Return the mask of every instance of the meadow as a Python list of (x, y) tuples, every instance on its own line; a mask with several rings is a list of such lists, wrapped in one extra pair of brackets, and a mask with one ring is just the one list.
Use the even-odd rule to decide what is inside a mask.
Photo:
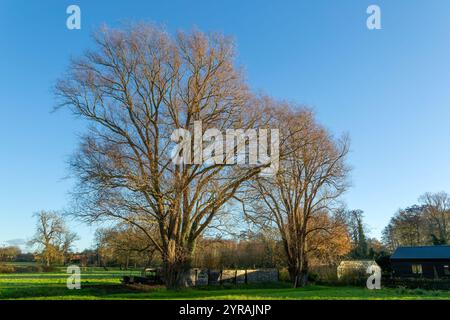
[(313, 285), (297, 289), (291, 288), (290, 284), (281, 282), (276, 284), (235, 286), (215, 286), (199, 288), (192, 288), (170, 291), (161, 286), (151, 287), (131, 287), (122, 285), (121, 280), (123, 275), (138, 275), (140, 271), (107, 270), (96, 268), (82, 269), (81, 290), (69, 290), (66, 286), (67, 275), (62, 268), (55, 272), (47, 273), (30, 273), (0, 274), (0, 299), (53, 299), (57, 300), (74, 299), (203, 299), (247, 299), (251, 300), (270, 299), (309, 299), (313, 300), (322, 299), (326, 300), (345, 299), (403, 299), (407, 300), (416, 299), (450, 299), (450, 292), (434, 291), (383, 288), (379, 290), (370, 290), (360, 287), (335, 287), (319, 285)]

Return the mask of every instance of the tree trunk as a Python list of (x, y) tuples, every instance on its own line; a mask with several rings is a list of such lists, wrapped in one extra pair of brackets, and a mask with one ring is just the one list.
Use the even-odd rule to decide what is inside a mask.
[(130, 255), (128, 251), (127, 252), (126, 259), (125, 270), (128, 270), (129, 268), (129, 261)]
[(192, 245), (188, 245), (184, 247), (180, 247), (174, 243), (171, 243), (170, 250), (167, 250), (166, 256), (163, 260), (163, 264), (164, 280), (165, 284), (168, 289), (176, 289), (188, 286), (188, 278), (191, 267), (192, 259), (194, 250)]
[(306, 259), (303, 261), (297, 261), (293, 263), (290, 263), (290, 265), (288, 268), (289, 275), (292, 282), (294, 288), (303, 287), (307, 285), (308, 283), (308, 264), (306, 260)]
[(167, 289), (176, 289), (186, 287), (188, 286), (187, 280), (190, 268), (190, 266), (186, 263), (179, 261), (180, 262), (175, 262), (171, 263), (169, 262), (164, 263), (164, 278)]
[(291, 281), (293, 282), (293, 286), (294, 288), (303, 287), (307, 285), (308, 283), (308, 271), (305, 269), (296, 268), (294, 269), (289, 271)]

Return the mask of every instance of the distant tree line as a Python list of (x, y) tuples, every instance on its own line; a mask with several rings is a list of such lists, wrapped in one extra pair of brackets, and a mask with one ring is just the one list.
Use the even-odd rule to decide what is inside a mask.
[[(233, 237), (202, 237), (198, 240), (192, 263), (193, 267), (214, 269), (235, 268), (283, 268), (288, 267), (282, 242), (274, 231), (270, 232), (266, 230), (258, 230), (254, 232), (247, 231)], [(96, 251), (99, 257), (98, 265), (105, 267), (116, 266), (126, 268), (137, 266), (143, 267), (148, 266), (162, 266), (162, 259), (160, 253), (141, 239), (137, 228), (121, 226), (123, 228), (99, 228), (96, 233)], [(344, 229), (342, 234), (338, 236), (338, 240), (328, 241), (331, 237), (322, 238), (319, 234), (311, 242), (312, 248), (307, 256), (313, 264), (334, 264), (339, 258), (349, 250), (350, 245), (346, 231)]]
[[(193, 267), (214, 269), (235, 268), (289, 268), (287, 261), (284, 245), (276, 229), (271, 229), (267, 228), (257, 228), (253, 231), (249, 230), (244, 231), (237, 235), (225, 237), (202, 236), (198, 241), (192, 264)], [(110, 228), (99, 228), (96, 233), (95, 251), (98, 256), (97, 265), (105, 267), (118, 266), (126, 269), (130, 267), (162, 266), (161, 254), (145, 240), (145, 236), (139, 229), (129, 225), (121, 224)], [(331, 222), (326, 214), (319, 218), (323, 220), (310, 219), (318, 225), (326, 226), (332, 224), (333, 228), (326, 229), (322, 232), (311, 233), (308, 242), (307, 259), (311, 267), (327, 265), (337, 266), (342, 258), (367, 258), (375, 255), (373, 250), (380, 251), (380, 244), (373, 239), (368, 239), (366, 245), (367, 251), (363, 256), (358, 247), (358, 243), (351, 241), (351, 227), (345, 215), (338, 211)], [(358, 255), (352, 254), (358, 251)]]
[(391, 219), (388, 225), (383, 231), (383, 243), (392, 251), (399, 246), (437, 245), (450, 244), (450, 196), (444, 192), (426, 193), (419, 198), (419, 203), (398, 211)]
[[(78, 252), (73, 251), (73, 241), (79, 238), (74, 234), (67, 235), (69, 227), (63, 216), (55, 212), (42, 211), (36, 214), (36, 234), (29, 244), (36, 244), (34, 254), (20, 254), (20, 249), (15, 247), (5, 247), (0, 249), (0, 261), (18, 261), (25, 256), (30, 261), (38, 261), (45, 265), (61, 265), (69, 263), (75, 263), (81, 266), (97, 266), (105, 268), (116, 267), (123, 269), (163, 266), (163, 260), (159, 251), (147, 240), (147, 236), (140, 228), (123, 222), (113, 226), (98, 228), (95, 234), (95, 242), (93, 248)], [(193, 267), (214, 269), (235, 268), (290, 268), (283, 242), (276, 228), (258, 225), (257, 228), (251, 228), (233, 236), (203, 236), (199, 238), (192, 262)], [(386, 249), (378, 240), (367, 238), (363, 210), (351, 210), (337, 209), (332, 216), (324, 214), (310, 220), (311, 226), (329, 226), (321, 232), (313, 232), (308, 236), (307, 265), (312, 269), (325, 266), (337, 266), (342, 259), (378, 259), (386, 254)]]
[(34, 261), (34, 255), (31, 253), (23, 253), (19, 246), (6, 246), (4, 247), (0, 247), (0, 262), (30, 262)]

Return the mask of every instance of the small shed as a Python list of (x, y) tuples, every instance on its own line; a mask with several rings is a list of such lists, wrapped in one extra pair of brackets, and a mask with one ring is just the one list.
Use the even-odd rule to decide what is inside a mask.
[(431, 279), (450, 278), (450, 245), (440, 245), (438, 246), (426, 246), (404, 247), (398, 247), (390, 258), (394, 276), (402, 278), (427, 278)]
[(375, 266), (379, 267), (375, 261), (371, 260), (348, 260), (346, 261), (342, 261), (337, 268), (337, 273), (338, 279), (355, 279), (367, 277), (367, 269), (371, 266)]

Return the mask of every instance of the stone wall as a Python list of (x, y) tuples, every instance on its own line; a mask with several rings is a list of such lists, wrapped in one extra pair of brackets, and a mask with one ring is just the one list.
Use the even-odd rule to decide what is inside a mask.
[(247, 283), (256, 283), (273, 282), (278, 281), (278, 270), (276, 269), (255, 269), (253, 270), (246, 270), (247, 272)]
[(246, 270), (226, 269), (222, 270), (202, 269), (191, 269), (187, 283), (188, 285), (193, 286), (215, 285), (227, 283), (236, 284), (259, 283), (277, 282), (279, 280), (278, 269), (250, 269)]

